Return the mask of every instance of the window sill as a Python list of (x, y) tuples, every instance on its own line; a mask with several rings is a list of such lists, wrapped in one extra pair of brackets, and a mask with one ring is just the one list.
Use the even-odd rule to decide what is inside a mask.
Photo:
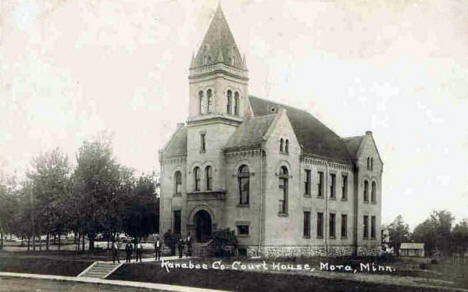
[(347, 236), (343, 236), (342, 235), (341, 240), (347, 240)]
[(309, 194), (305, 194), (302, 196), (309, 198), (311, 198), (311, 195)]
[(336, 197), (331, 197), (328, 199), (335, 201), (336, 201)]
[(289, 155), (289, 152), (281, 151), (280, 150), (280, 154), (285, 155)]
[(238, 204), (237, 207), (240, 208), (249, 208), (249, 204)]
[(288, 213), (284, 213), (280, 212), (278, 214), (279, 217), (288, 217)]
[(317, 197), (316, 195), (316, 198), (321, 199), (323, 199), (323, 196), (322, 195), (318, 195)]
[(363, 201), (365, 204), (369, 204), (369, 201)]
[(180, 193), (176, 193), (172, 196), (175, 197), (182, 197), (182, 194)]
[(329, 239), (334, 240), (337, 238), (334, 236), (330, 236)]
[(206, 150), (200, 150), (199, 153), (201, 154), (206, 153)]
[(343, 202), (347, 202), (348, 201), (347, 198), (342, 198), (341, 201)]
[(303, 238), (306, 239), (310, 239), (312, 237), (304, 235)]
[(323, 236), (317, 236), (316, 238), (320, 240), (323, 240)]
[(249, 237), (249, 234), (238, 234), (237, 237), (241, 238), (245, 238)]
[(375, 201), (371, 202), (371, 204), (376, 205), (377, 203), (378, 202)]

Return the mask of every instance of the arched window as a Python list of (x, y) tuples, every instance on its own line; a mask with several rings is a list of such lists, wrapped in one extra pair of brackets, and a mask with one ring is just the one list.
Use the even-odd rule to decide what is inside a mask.
[(282, 137), (280, 140), (280, 152), (283, 152), (283, 148), (284, 150), (283, 145), (284, 141)]
[(212, 170), (211, 166), (207, 166), (205, 170), (206, 172), (206, 189), (207, 191), (211, 191), (212, 189)]
[(213, 90), (209, 89), (207, 91), (207, 112), (210, 113), (211, 113), (212, 109), (212, 91)]
[(200, 114), (204, 114), (205, 110), (204, 99), (204, 93), (203, 91), (199, 91), (199, 95), (200, 109)]
[(195, 167), (193, 172), (194, 174), (194, 179), (195, 191), (200, 191), (200, 171), (199, 167)]
[(285, 144), (285, 152), (288, 153), (289, 153), (289, 141), (290, 140), (286, 139)]
[(283, 214), (287, 214), (288, 204), (288, 183), (289, 177), (287, 168), (283, 165), (280, 169), (279, 178), (279, 189), (280, 189), (282, 193), (282, 197), (279, 201), (279, 213)]
[(239, 94), (236, 90), (234, 100), (234, 114), (235, 116), (239, 116)]
[(363, 197), (365, 198), (363, 198), (365, 202), (368, 202), (369, 198), (368, 199), (368, 194), (369, 184), (367, 180), (365, 180), (364, 183), (364, 192)]
[(371, 185), (371, 202), (374, 203), (376, 202), (376, 183), (374, 180)]
[(227, 92), (227, 112), (228, 114), (232, 114), (232, 92), (233, 91), (229, 90)]
[(249, 203), (249, 198), (250, 180), (250, 176), (249, 169), (247, 165), (242, 165), (239, 169), (238, 176), (239, 192), (240, 200), (239, 204), (242, 205), (248, 205)]
[(177, 171), (175, 174), (175, 193), (177, 194), (181, 194), (182, 188), (182, 175), (180, 171)]

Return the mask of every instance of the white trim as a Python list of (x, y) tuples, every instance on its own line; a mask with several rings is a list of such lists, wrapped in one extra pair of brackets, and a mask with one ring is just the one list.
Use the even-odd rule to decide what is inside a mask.
[(123, 265), (123, 261), (122, 263), (118, 263), (118, 265), (113, 268), (110, 272), (103, 277), (104, 279), (106, 278), (114, 272)]
[(86, 273), (94, 266), (99, 262), (97, 261), (93, 263), (89, 266), (76, 277), (81, 277)]

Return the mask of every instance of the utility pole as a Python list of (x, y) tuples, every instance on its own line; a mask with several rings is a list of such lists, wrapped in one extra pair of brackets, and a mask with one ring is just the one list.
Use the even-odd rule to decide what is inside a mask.
[(36, 233), (35, 235), (35, 229), (34, 214), (35, 208), (34, 204), (33, 189), (33, 184), (31, 183), (30, 191), (31, 207), (31, 218), (33, 233), (32, 231), (33, 239), (33, 251), (37, 250), (36, 249), (35, 240)]

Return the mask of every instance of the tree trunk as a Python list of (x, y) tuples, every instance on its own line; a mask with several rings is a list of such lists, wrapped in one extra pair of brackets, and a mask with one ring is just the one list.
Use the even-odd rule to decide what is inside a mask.
[(49, 251), (49, 238), (50, 240), (49, 234), (51, 233), (47, 233), (46, 242), (46, 250)]
[(61, 244), (61, 233), (58, 233), (58, 250), (60, 250)]
[(85, 235), (86, 234), (82, 233), (82, 251), (85, 251)]
[(1, 239), (0, 237), (0, 250), (3, 250), (4, 240), (4, 235), (2, 231), (0, 234)]
[(36, 236), (37, 235), (33, 234), (33, 244), (32, 242), (33, 247), (33, 251), (36, 251)]
[(27, 241), (27, 251), (30, 251), (30, 237), (28, 234)]
[(75, 232), (75, 242), (77, 251), (80, 251), (80, 244), (81, 236), (79, 232), (78, 233), (78, 239)]

